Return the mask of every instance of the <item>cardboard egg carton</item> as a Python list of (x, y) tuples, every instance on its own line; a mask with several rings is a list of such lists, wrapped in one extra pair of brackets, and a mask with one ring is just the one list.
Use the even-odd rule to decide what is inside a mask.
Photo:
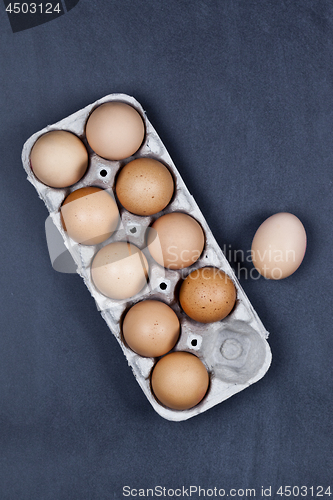
[[(154, 408), (163, 418), (175, 421), (185, 420), (198, 414), (223, 401), (261, 379), (269, 368), (271, 361), (271, 353), (267, 340), (268, 334), (237, 279), (225, 256), (213, 236), (203, 216), (158, 135), (146, 116), (140, 104), (132, 97), (122, 94), (110, 94), (53, 125), (47, 127), (31, 136), (25, 143), (22, 153), (22, 161), (29, 180), (35, 187), (39, 196), (46, 204), (53, 222), (63, 238), (63, 242), (76, 264), (78, 272), (82, 277), (108, 326), (117, 339), (139, 384)], [(63, 229), (60, 218), (60, 206), (70, 192), (85, 186), (95, 186), (114, 192), (116, 175), (119, 169), (131, 160), (141, 157), (149, 157), (159, 160), (168, 167), (175, 181), (175, 192), (170, 204), (161, 212), (150, 217), (144, 217), (133, 215), (119, 205), (121, 220), (119, 227), (109, 239), (99, 245), (89, 246), (75, 243)], [(135, 353), (127, 347), (122, 338), (121, 327), (122, 319), (129, 308), (137, 302), (149, 298), (160, 300), (171, 306), (178, 316), (181, 326), (181, 335), (173, 350), (190, 352), (199, 357), (206, 367), (210, 376), (210, 384), (207, 394), (197, 406), (187, 410), (175, 410), (162, 406), (151, 391), (150, 376), (156, 359), (143, 357)], [(85, 138), (85, 124), (92, 110), (99, 105), (113, 100), (128, 103), (140, 113), (145, 123), (146, 133), (142, 146), (133, 156), (121, 161), (111, 161), (101, 158), (92, 151)], [(33, 174), (30, 165), (30, 151), (39, 136), (49, 131), (58, 129), (72, 132), (81, 138), (89, 152), (89, 167), (83, 178), (73, 186), (63, 189), (55, 189), (42, 184)], [(136, 245), (144, 252), (149, 264), (149, 281), (139, 294), (127, 300), (113, 300), (99, 293), (91, 279), (90, 269), (93, 258), (99, 249), (113, 241), (127, 241)], [(146, 229), (162, 214), (179, 211), (193, 216), (201, 225), (205, 234), (205, 247), (199, 260), (192, 266), (178, 271), (163, 268), (152, 259), (146, 247)], [(191, 319), (181, 310), (178, 299), (179, 284), (192, 270), (208, 266), (212, 266), (221, 269), (231, 277), (236, 287), (237, 297), (235, 308), (224, 320), (208, 324), (198, 323)]]

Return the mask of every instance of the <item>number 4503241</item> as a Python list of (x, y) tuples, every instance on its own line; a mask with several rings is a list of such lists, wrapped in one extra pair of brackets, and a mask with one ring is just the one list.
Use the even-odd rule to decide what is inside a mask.
[(51, 3), (42, 4), (32, 3), (22, 3), (14, 2), (16, 3), (11, 3), (6, 7), (6, 11), (12, 14), (12, 13), (17, 14), (21, 13), (25, 14), (30, 13), (30, 14), (39, 13), (50, 14), (55, 12), (59, 14), (59, 13), (63, 12), (59, 2), (55, 6)]

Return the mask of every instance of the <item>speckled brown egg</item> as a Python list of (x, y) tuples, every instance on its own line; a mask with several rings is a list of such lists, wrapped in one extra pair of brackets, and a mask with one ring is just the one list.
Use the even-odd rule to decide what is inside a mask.
[(101, 243), (110, 237), (117, 227), (119, 220), (119, 213), (117, 205), (112, 196), (105, 190), (94, 187), (85, 187), (72, 192), (65, 200), (61, 208), (61, 218), (64, 229), (74, 241), (87, 245), (93, 245)]
[(91, 276), (94, 284), (98, 291), (110, 298), (118, 300), (127, 299), (139, 293), (146, 284), (148, 279), (148, 264), (145, 256), (137, 246), (127, 242), (114, 242), (105, 246), (98, 251), (93, 260), (91, 268)]
[(88, 153), (83, 143), (77, 136), (70, 132), (62, 130), (53, 130), (39, 137), (32, 148), (30, 158), (31, 166), (34, 174), (40, 181), (48, 186), (55, 188), (62, 188), (70, 186), (74, 184), (80, 180), (86, 172), (88, 165)]
[(202, 361), (196, 356), (187, 352), (177, 351), (166, 355), (157, 362), (153, 370), (151, 378), (151, 385), (153, 392), (158, 400), (167, 407), (177, 410), (184, 410), (189, 409), (197, 405), (204, 397), (208, 389), (209, 383), (209, 375)]
[(219, 269), (211, 267), (204, 267), (196, 270), (189, 274), (182, 284), (180, 289), (179, 298), (181, 306), (186, 314), (194, 320), (203, 323), (208, 323), (221, 320), (227, 316), (233, 308), (236, 300), (236, 289), (233, 282), (229, 276)]
[(166, 304), (162, 302), (154, 300), (144, 300), (132, 306), (125, 316), (122, 329), (124, 338), (129, 347), (134, 351), (142, 356), (151, 357), (156, 357), (164, 355), (174, 347), (179, 337), (180, 329), (180, 325), (179, 320), (175, 312)]
[(109, 160), (120, 160), (132, 156), (140, 147), (143, 141), (145, 134), (145, 128), (143, 120), (141, 116), (135, 108), (123, 102), (113, 101), (102, 104), (93, 111), (89, 117), (86, 126), (86, 136), (89, 144), (96, 154)]
[(178, 212), (174, 212), (162, 216), (154, 222), (148, 233), (147, 243), (150, 254), (157, 263), (169, 269), (181, 269), (190, 266), (199, 259), (204, 247), (205, 239), (203, 230), (199, 223), (192, 217), (186, 214)]
[(116, 193), (121, 204), (130, 212), (137, 215), (146, 216), (154, 214), (164, 209), (169, 203), (174, 191), (174, 182), (172, 176), (167, 167), (160, 162), (150, 158), (139, 158), (130, 162), (120, 171), (116, 185)]

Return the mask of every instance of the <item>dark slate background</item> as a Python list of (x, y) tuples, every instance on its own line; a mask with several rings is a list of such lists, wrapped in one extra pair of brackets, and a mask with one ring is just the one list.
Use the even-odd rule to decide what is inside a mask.
[[(204, 488), (258, 488), (272, 486), (272, 493), (281, 485), (328, 486), (332, 480), (332, 418), (333, 362), (332, 302), (333, 60), (333, 2), (326, 0), (183, 0), (164, 2), (157, 0), (80, 0), (77, 6), (54, 21), (13, 34), (4, 6), (0, 4), (0, 136), (1, 146), (0, 221), (1, 280), (0, 379), (0, 500), (88, 500), (121, 499), (123, 485), (139, 488), (197, 486)], [(291, 211), (303, 221), (308, 235), (308, 248), (302, 267), (292, 276), (280, 282), (246, 279), (246, 268), (241, 272), (241, 283), (269, 332), (273, 359), (271, 368), (260, 382), (199, 416), (182, 423), (168, 422), (155, 413), (135, 380), (118, 345), (96, 309), (95, 304), (79, 276), (59, 274), (51, 268), (43, 229), (47, 211), (23, 172), (20, 156), (23, 143), (31, 134), (113, 91), (134, 95), (143, 106), (200, 207), (221, 247), (249, 250), (255, 230), (266, 217), (280, 211)]]

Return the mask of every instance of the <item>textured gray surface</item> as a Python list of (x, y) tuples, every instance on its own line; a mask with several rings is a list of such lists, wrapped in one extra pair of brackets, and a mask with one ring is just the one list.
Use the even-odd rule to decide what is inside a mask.
[[(258, 488), (271, 485), (274, 492), (281, 485), (329, 485), (332, 467), (332, 393), (333, 385), (332, 292), (333, 72), (333, 8), (330, 1), (242, 1), (118, 2), (81, 0), (75, 8), (58, 19), (32, 29), (13, 34), (3, 8), (0, 18), (1, 195), (0, 200), (1, 253), (0, 418), (0, 486), (1, 500), (42, 499), (49, 500), (122, 498), (122, 487), (145, 488), (161, 485), (171, 489), (195, 484), (205, 488)], [(33, 133), (113, 91), (134, 95), (144, 107), (222, 248), (249, 250), (256, 227), (268, 216), (279, 211), (291, 211), (302, 220), (308, 233), (309, 246), (302, 267), (292, 276), (280, 282), (246, 279), (246, 269), (241, 274), (241, 284), (270, 334), (269, 340), (273, 355), (272, 366), (262, 381), (201, 415), (183, 423), (166, 422), (155, 413), (138, 386), (115, 339), (110, 334), (79, 276), (58, 274), (50, 267), (43, 226), (48, 212), (25, 177), (20, 158), (23, 143)], [(246, 261), (241, 267), (252, 269)]]

